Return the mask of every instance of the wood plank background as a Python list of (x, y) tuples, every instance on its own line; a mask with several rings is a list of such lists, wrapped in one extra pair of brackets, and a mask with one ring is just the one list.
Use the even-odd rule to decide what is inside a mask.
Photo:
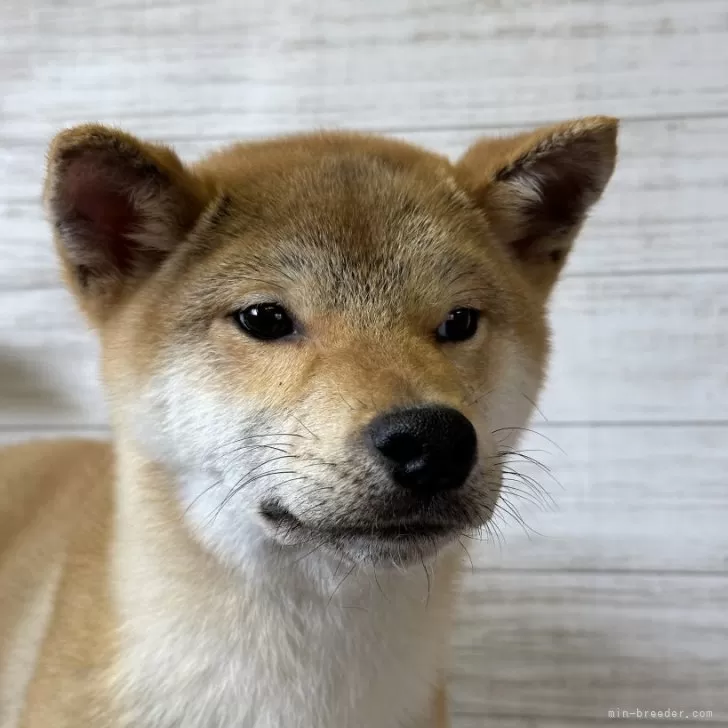
[(43, 158), (48, 139), (61, 126), (89, 120), (105, 121), (174, 145), (188, 159), (231, 139), (315, 127), (344, 127), (385, 131), (456, 157), (476, 137), (583, 114), (606, 113), (622, 117), (621, 158), (609, 192), (588, 223), (554, 302), (555, 355), (539, 418), (526, 446), (554, 472), (522, 469), (540, 481), (552, 500), (508, 496), (527, 526), (502, 511), (501, 543), (465, 543), (472, 560), (454, 646), (453, 701), (456, 728), (607, 728), (611, 709), (634, 713), (616, 722), (630, 728), (650, 722), (633, 714), (638, 710), (683, 710), (673, 726), (728, 725), (728, 132), (728, 5), (725, 0), (371, 0), (357, 3), (323, 0), (7, 0), (0, 7), (0, 442), (74, 432), (104, 437), (107, 419), (98, 381), (97, 348), (61, 286), (39, 200)]

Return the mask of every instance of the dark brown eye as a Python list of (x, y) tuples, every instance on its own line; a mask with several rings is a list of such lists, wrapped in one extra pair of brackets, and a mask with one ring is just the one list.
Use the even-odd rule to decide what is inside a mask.
[(262, 303), (253, 305), (235, 312), (232, 316), (244, 332), (254, 338), (262, 340), (276, 340), (287, 336), (294, 332), (294, 323), (286, 311), (279, 303)]
[(470, 308), (458, 308), (451, 311), (446, 318), (436, 330), (436, 336), (439, 341), (446, 342), (458, 342), (466, 340), (472, 337), (477, 331), (480, 314), (478, 310)]

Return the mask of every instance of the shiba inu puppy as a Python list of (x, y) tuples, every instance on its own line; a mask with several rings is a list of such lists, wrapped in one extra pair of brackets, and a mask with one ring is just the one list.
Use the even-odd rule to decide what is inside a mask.
[(0, 726), (30, 728), (130, 727), (139, 728), (441, 728), (448, 725), (444, 678), (461, 550), (458, 539), (487, 525), (498, 505), (502, 469), (541, 387), (548, 350), (546, 302), (588, 210), (598, 200), (614, 169), (617, 121), (595, 116), (507, 138), (480, 140), (456, 163), (400, 141), (359, 134), (321, 133), (230, 146), (188, 167), (169, 149), (102, 126), (86, 125), (59, 133), (49, 151), (45, 199), (67, 281), (100, 339), (114, 442), (47, 442), (9, 447), (0, 456)]

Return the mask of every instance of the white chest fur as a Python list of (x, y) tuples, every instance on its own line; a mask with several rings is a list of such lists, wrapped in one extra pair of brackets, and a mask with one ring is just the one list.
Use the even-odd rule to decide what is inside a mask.
[(147, 589), (119, 592), (122, 615), (122, 658), (115, 676), (115, 690), (122, 696), (126, 726), (204, 728), (396, 728), (420, 724), (428, 709), (437, 675), (446, 656), (455, 555), (447, 552), (436, 564), (407, 571), (347, 572), (349, 567), (332, 568), (323, 556), (315, 554), (305, 559), (263, 549), (249, 575), (200, 580), (193, 599), (157, 567), (158, 560), (124, 560), (119, 577), (139, 578), (141, 562)]

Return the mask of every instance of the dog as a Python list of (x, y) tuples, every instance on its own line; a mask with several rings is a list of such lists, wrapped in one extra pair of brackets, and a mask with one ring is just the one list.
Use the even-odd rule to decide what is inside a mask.
[(10, 446), (0, 454), (0, 727), (5, 728), (200, 728), (443, 728), (448, 725), (445, 679), (463, 536), (487, 528), (498, 505), (503, 469), (541, 389), (549, 352), (548, 298), (589, 209), (600, 197), (616, 165), (617, 120), (589, 117), (507, 137), (479, 139), (457, 163), (404, 142), (373, 135), (339, 132), (305, 134), (230, 146), (187, 166), (170, 149), (98, 124), (62, 130), (49, 148), (44, 199), (67, 283), (101, 341), (103, 378), (111, 417), (112, 443), (68, 439)]

